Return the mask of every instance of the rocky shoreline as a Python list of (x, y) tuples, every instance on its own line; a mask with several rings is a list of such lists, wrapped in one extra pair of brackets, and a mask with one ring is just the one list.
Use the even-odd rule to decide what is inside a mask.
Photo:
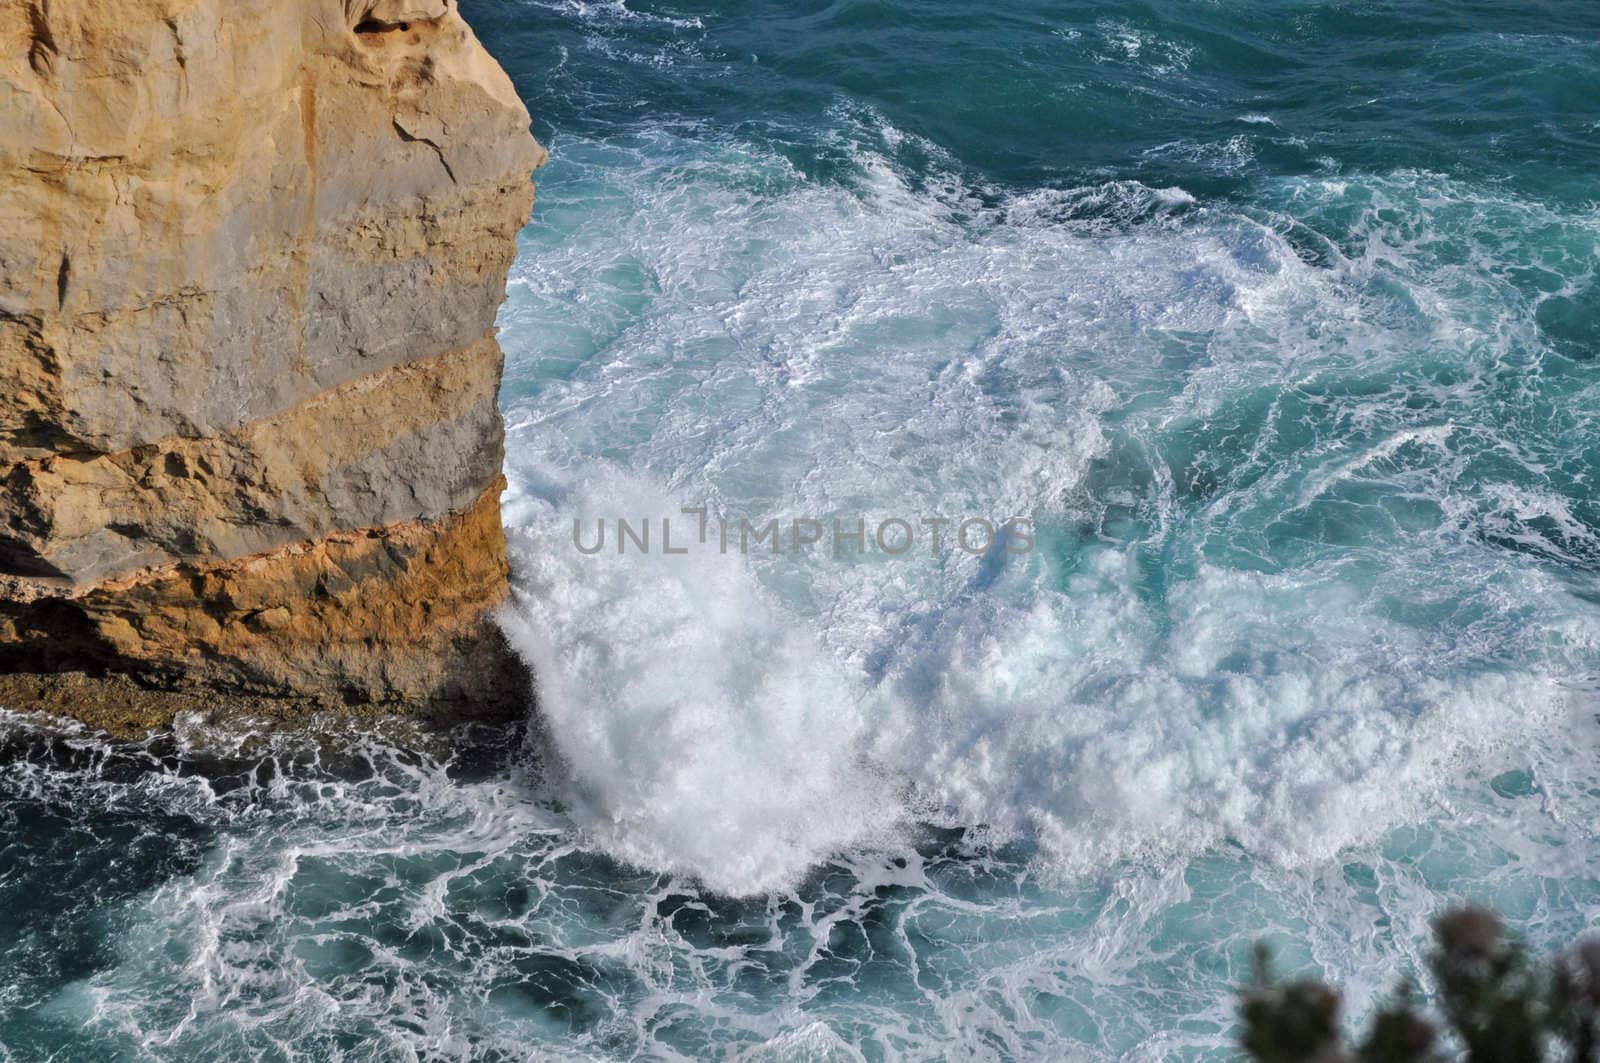
[(413, 713), (444, 720), (509, 716), (527, 705), (531, 686), (491, 619), (508, 586), (500, 517), (502, 430), (497, 401), (502, 359), (493, 328), (516, 238), (533, 204), (529, 175), (545, 158), (509, 79), (481, 46), (450, 0), (132, 0), (13, 4), (1, 17), (0, 218), (0, 654), (0, 705), (67, 714), (119, 734), (166, 725), (176, 712), (233, 698), (286, 721), (316, 708)]

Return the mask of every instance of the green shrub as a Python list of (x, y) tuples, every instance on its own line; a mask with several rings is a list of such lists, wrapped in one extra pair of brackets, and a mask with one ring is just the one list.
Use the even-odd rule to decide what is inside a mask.
[(1459, 1053), (1470, 1063), (1600, 1062), (1600, 939), (1582, 942), (1544, 964), (1535, 963), (1492, 911), (1470, 906), (1446, 913), (1434, 923), (1436, 943), (1429, 960), (1441, 1022), (1428, 1014), (1411, 983), (1403, 983), (1374, 1017), (1366, 1035), (1354, 1049), (1345, 1044), (1340, 1022), (1339, 992), (1316, 979), (1276, 980), (1266, 948), (1258, 945), (1252, 982), (1241, 991), (1241, 1046), (1257, 1063), (1436, 1063)]

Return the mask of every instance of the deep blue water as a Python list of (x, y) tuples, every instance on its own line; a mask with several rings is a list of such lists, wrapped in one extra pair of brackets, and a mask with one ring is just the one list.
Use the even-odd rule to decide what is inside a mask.
[[(1148, 3), (461, 1), (518, 86), (551, 153), (502, 316), (515, 603), (504, 622), (540, 672), (540, 727), (526, 747), (431, 758), (375, 734), (292, 738), (186, 732), (133, 750), (7, 718), (0, 781), (0, 1058), (256, 1058), (1229, 1059), (1235, 989), (1255, 940), (1271, 942), (1285, 967), (1339, 980), (1357, 1018), (1423, 955), (1431, 916), (1462, 898), (1494, 903), (1541, 949), (1600, 920), (1600, 7), (1587, 3), (1228, 1)], [(754, 551), (582, 555), (571, 523), (671, 517), (704, 505), (713, 521), (1026, 518), (1034, 548)]]

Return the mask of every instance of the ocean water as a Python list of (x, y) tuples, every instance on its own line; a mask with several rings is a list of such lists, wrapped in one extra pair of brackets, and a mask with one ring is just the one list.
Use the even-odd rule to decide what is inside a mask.
[[(0, 717), (0, 1059), (1232, 1059), (1234, 990), (1259, 939), (1290, 969), (1336, 979), (1356, 1021), (1425, 955), (1430, 917), (1464, 898), (1495, 904), (1540, 949), (1600, 924), (1600, 8), (1590, 3), (1385, 0), (1011, 0), (986, 6), (927, 0), (462, 0), (462, 8), (513, 76), (551, 153), (501, 316), (514, 595), (504, 626), (539, 670), (539, 710), (527, 735), (473, 734), (454, 752), (344, 727), (294, 738), (183, 726), (174, 737), (121, 747), (36, 718)], [(926, 519), (1029, 522), (988, 549), (834, 550), (719, 549), (717, 522)], [(654, 550), (615, 551), (616, 519), (655, 521)], [(663, 516), (689, 553), (661, 550)]]

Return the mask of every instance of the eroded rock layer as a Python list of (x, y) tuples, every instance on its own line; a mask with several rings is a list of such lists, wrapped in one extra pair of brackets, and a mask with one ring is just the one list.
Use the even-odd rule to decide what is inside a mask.
[(74, 670), (129, 674), (167, 688), (198, 685), (270, 696), (400, 705), (494, 702), (495, 637), (484, 615), (505, 593), (505, 556), (497, 509), (502, 430), (495, 400), (502, 361), (493, 327), (517, 233), (531, 208), (530, 172), (543, 160), (513, 87), (448, 0), (0, 0), (0, 669), (14, 674)]

